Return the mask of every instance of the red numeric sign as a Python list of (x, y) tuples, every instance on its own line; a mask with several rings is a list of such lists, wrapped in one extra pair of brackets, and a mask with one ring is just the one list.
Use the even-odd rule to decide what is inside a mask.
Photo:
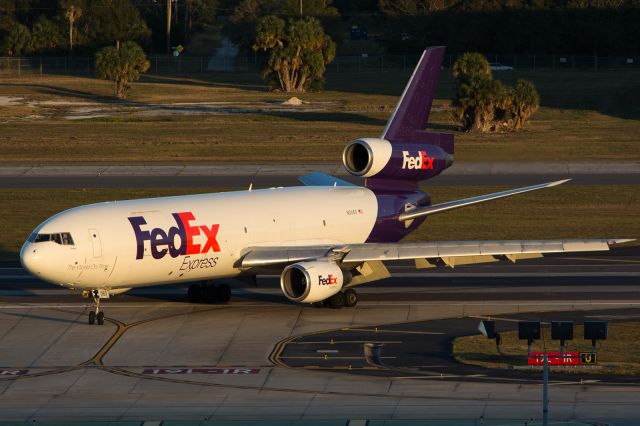
[[(581, 364), (581, 356), (580, 352), (563, 352), (562, 354), (559, 352), (547, 352), (548, 364), (551, 365), (563, 365), (568, 366)], [(528, 365), (537, 365), (542, 366), (544, 362), (544, 352), (531, 352), (531, 353), (528, 359)]]

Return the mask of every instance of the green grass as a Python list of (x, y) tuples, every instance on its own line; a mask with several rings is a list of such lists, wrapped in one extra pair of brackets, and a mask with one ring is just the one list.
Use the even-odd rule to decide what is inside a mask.
[[(466, 208), (430, 217), (421, 227), (408, 237), (406, 241), (420, 241), (498, 239), (592, 238), (609, 237), (640, 238), (640, 223), (637, 219), (637, 213), (640, 209), (640, 186), (562, 186), (555, 188)], [(3, 237), (0, 243), (0, 260), (17, 260), (20, 247), (35, 227), (53, 214), (71, 207), (95, 202), (161, 196), (213, 192), (219, 189), (0, 189), (0, 233)], [(426, 189), (431, 193), (434, 203), (492, 192), (504, 188), (488, 187), (435, 187)]]
[[(137, 110), (141, 105), (193, 102), (229, 102), (235, 107), (249, 109), (287, 99), (291, 95), (267, 91), (256, 74), (209, 74), (186, 78), (146, 76), (142, 82), (134, 83), (129, 104), (118, 105), (122, 112), (112, 117), (75, 121), (64, 120), (70, 107), (61, 105), (26, 105), (0, 108), (0, 164), (66, 163), (72, 161), (110, 163), (133, 162), (214, 162), (339, 161), (344, 144), (355, 137), (378, 137), (410, 73), (399, 72), (334, 73), (327, 76), (327, 91), (298, 95), (321, 111), (302, 113), (269, 112), (234, 114), (162, 116), (141, 115)], [(526, 129), (520, 133), (480, 135), (456, 132), (456, 157), (458, 161), (523, 160), (593, 160), (597, 161), (640, 160), (640, 102), (640, 70), (589, 72), (548, 71), (505, 73), (497, 76), (511, 82), (518, 77), (531, 78), (540, 89), (543, 106)], [(111, 83), (91, 78), (56, 76), (27, 76), (22, 78), (6, 77), (0, 84), (0, 96), (21, 96), (30, 101), (90, 101), (112, 108)], [(440, 82), (431, 123), (438, 128), (452, 129), (453, 124), (447, 109), (453, 90), (451, 78), (445, 72)], [(24, 119), (30, 115), (42, 115), (47, 118), (37, 120)]]
[[(590, 366), (570, 367), (552, 367), (561, 371), (579, 374), (636, 375), (640, 374), (640, 323), (634, 322), (611, 322), (609, 326), (608, 339), (598, 343), (597, 353), (598, 369)], [(453, 345), (453, 353), (456, 360), (463, 363), (490, 368), (504, 369), (527, 366), (527, 342), (518, 340), (517, 330), (501, 333), (501, 355), (496, 350), (495, 341), (479, 335), (460, 337), (455, 339)], [(591, 341), (583, 340), (583, 325), (576, 325), (574, 329), (574, 340), (569, 341), (565, 351), (591, 352)], [(549, 342), (550, 330), (549, 326), (543, 326), (542, 334), (547, 338), (546, 351), (559, 351), (558, 341)], [(545, 351), (542, 341), (536, 341), (532, 346), (532, 351)]]

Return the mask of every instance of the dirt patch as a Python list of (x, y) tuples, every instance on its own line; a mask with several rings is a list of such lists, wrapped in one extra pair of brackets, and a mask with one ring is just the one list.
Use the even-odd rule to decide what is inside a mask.
[(8, 107), (23, 103), (24, 98), (20, 97), (10, 96), (0, 96), (0, 107)]
[[(183, 102), (151, 104), (124, 102), (103, 103), (64, 99), (36, 100), (29, 100), (23, 97), (7, 96), (0, 96), (0, 105), (8, 108), (3, 115), (10, 120), (39, 120), (45, 118), (61, 118), (67, 120), (82, 120), (109, 117), (141, 117), (222, 114), (239, 114), (303, 112), (323, 112), (335, 107), (336, 103), (326, 102), (320, 102), (312, 103), (303, 101), (295, 97), (283, 102), (199, 102), (187, 103)], [(30, 107), (28, 115), (23, 107)]]

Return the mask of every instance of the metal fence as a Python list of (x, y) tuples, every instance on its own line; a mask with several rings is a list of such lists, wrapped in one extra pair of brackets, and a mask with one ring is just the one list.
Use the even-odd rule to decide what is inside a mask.
[[(636, 68), (640, 67), (640, 57), (611, 57), (568, 55), (487, 55), (488, 61), (522, 70), (557, 69), (573, 69), (590, 70)], [(189, 74), (215, 72), (239, 72), (246, 73), (259, 72), (264, 65), (264, 58), (259, 56), (224, 56), (202, 57), (182, 56), (178, 57), (168, 56), (149, 56), (150, 66), (148, 73), (162, 75)], [(0, 74), (9, 75), (36, 74), (56, 74), (95, 75), (95, 57), (0, 57)], [(413, 69), (419, 59), (419, 55), (361, 55), (357, 56), (337, 56), (334, 61), (327, 66), (327, 73), (360, 72), (409, 71)], [(458, 55), (446, 55), (442, 65), (450, 69)]]

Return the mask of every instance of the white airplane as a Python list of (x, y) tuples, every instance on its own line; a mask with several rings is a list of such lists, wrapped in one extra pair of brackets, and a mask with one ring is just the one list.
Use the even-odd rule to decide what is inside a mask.
[[(104, 324), (104, 314), (100, 309), (100, 299), (138, 287), (204, 281), (278, 271), (283, 294), (292, 301), (340, 308), (355, 306), (358, 301), (354, 286), (388, 277), (385, 261), (413, 259), (417, 268), (438, 267), (504, 260), (510, 261), (541, 256), (546, 253), (608, 250), (612, 245), (632, 240), (458, 241), (412, 243), (398, 242), (422, 223), (427, 216), (482, 202), (554, 186), (567, 181), (559, 181), (433, 205), (428, 194), (419, 190), (418, 182), (439, 174), (453, 163), (453, 135), (425, 131), (444, 52), (444, 47), (426, 49), (380, 138), (357, 139), (347, 145), (343, 154), (344, 166), (350, 174), (366, 178), (364, 188), (319, 172), (300, 177), (305, 186), (109, 202), (82, 206), (62, 212), (48, 219), (35, 229), (21, 249), (21, 264), (35, 276), (52, 283), (78, 290), (93, 298), (94, 307), (89, 314), (89, 324)], [(229, 302), (231, 292), (227, 285), (193, 285), (188, 290), (189, 301)]]

